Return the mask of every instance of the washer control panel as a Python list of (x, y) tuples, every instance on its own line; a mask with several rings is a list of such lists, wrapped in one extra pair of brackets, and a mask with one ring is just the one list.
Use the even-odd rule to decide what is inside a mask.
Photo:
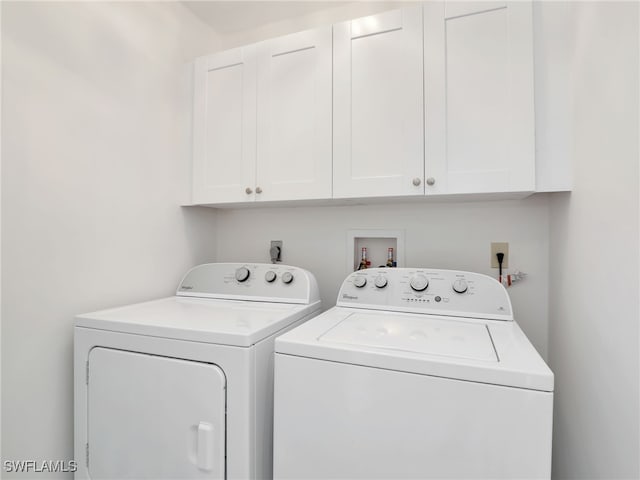
[(506, 289), (497, 280), (485, 275), (471, 272), (422, 268), (373, 268), (354, 272), (345, 279), (340, 290), (337, 302), (337, 306), (360, 308), (485, 319), (506, 320), (513, 320), (512, 306)]
[(312, 273), (300, 268), (286, 265), (260, 264), (210, 263), (197, 266), (190, 270), (185, 276), (178, 287), (176, 295), (181, 296), (278, 302), (291, 303), (311, 303), (319, 300), (317, 283)]

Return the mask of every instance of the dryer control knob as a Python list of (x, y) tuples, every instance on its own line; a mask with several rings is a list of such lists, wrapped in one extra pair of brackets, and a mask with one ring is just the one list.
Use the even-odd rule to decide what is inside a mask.
[(265, 273), (265, 280), (269, 283), (271, 283), (275, 281), (277, 276), (275, 272), (271, 270), (270, 270)]
[(235, 273), (235, 277), (238, 282), (243, 282), (247, 280), (250, 276), (250, 270), (245, 267), (241, 267), (237, 269)]
[(290, 272), (285, 272), (284, 274), (283, 272), (282, 279), (283, 283), (288, 284), (292, 283), (294, 279), (294, 277), (292, 273)]
[(457, 279), (453, 282), (452, 286), (453, 290), (457, 293), (461, 294), (466, 292), (468, 288), (468, 286), (467, 282), (463, 279)]
[(386, 287), (388, 283), (387, 279), (384, 275), (380, 275), (375, 278), (374, 283), (376, 287), (381, 289)]
[(410, 285), (413, 290), (420, 292), (426, 290), (429, 284), (429, 280), (426, 276), (421, 274), (418, 274), (413, 276), (410, 280)]
[(367, 282), (366, 276), (358, 275), (354, 277), (353, 282), (353, 283), (357, 288), (361, 288), (365, 286)]

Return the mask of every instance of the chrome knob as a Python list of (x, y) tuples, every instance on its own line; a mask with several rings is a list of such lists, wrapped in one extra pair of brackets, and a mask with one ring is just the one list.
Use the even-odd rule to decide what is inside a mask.
[(261, 187), (257, 187), (256, 189), (256, 193), (259, 194), (263, 193), (262, 192), (262, 191)]
[(365, 286), (367, 282), (366, 276), (358, 275), (353, 279), (353, 283), (357, 288), (361, 288)]
[(286, 272), (282, 275), (282, 279), (283, 283), (288, 284), (292, 283), (294, 279), (294, 277), (292, 273), (290, 272)]
[(426, 181), (427, 185), (432, 186), (435, 184), (435, 179), (433, 177), (429, 177)]
[(421, 179), (419, 177), (415, 177), (412, 182), (414, 186), (419, 186), (421, 183)]
[(250, 272), (248, 268), (244, 267), (241, 267), (237, 269), (235, 273), (235, 277), (238, 282), (243, 282), (247, 280), (250, 276)]
[(249, 187), (248, 186), (245, 190), (245, 193), (248, 194), (248, 195), (253, 193), (253, 190)]

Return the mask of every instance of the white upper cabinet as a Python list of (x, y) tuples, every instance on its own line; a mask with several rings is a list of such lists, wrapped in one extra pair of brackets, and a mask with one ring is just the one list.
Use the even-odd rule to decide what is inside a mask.
[(194, 118), (193, 203), (216, 204), (264, 201), (332, 198), (332, 27), (328, 26), (266, 41), (261, 43), (199, 58), (195, 62)]
[(219, 203), (248, 201), (254, 199), (256, 142), (256, 67), (255, 46), (249, 46), (198, 58), (195, 63), (194, 80), (193, 186), (193, 203)]
[(333, 194), (335, 198), (424, 195), (423, 53), (422, 6), (417, 6), (388, 12), (334, 25), (333, 160)]
[(426, 194), (436, 194), (535, 191), (535, 172), (532, 7), (531, 2), (508, 2), (429, 2), (424, 4), (425, 96)]
[[(547, 118), (567, 92), (559, 87), (567, 74), (557, 68), (570, 56), (554, 44), (536, 43), (539, 123), (544, 125), (539, 142), (542, 155), (536, 165), (534, 98), (534, 47), (532, 1), (434, 1), (281, 37), (197, 59), (195, 68), (193, 204), (233, 204), (251, 202), (463, 194), (520, 193), (563, 189), (570, 184), (569, 156), (557, 137), (565, 138), (562, 121)], [(538, 14), (536, 22), (547, 22), (541, 32), (549, 30), (549, 19)], [(551, 27), (560, 32), (565, 20), (555, 20)]]
[(332, 27), (328, 27), (302, 32), (263, 42), (257, 46), (258, 66), (257, 97), (257, 164), (256, 201), (311, 199), (331, 199), (332, 191)]

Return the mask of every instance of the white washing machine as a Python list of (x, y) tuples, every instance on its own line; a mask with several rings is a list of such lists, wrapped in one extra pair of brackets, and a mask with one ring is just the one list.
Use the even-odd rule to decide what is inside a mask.
[(505, 288), (492, 278), (475, 273), (431, 269), (385, 268), (358, 271), (348, 276), (340, 289), (337, 306), (276, 339), (275, 384), (274, 478), (282, 479), (416, 479), (433, 478), (482, 479), (550, 478), (554, 376), (514, 320), (510, 300)]
[(318, 314), (320, 306), (317, 284), (312, 274), (299, 268), (280, 265), (244, 264), (205, 264), (194, 268), (186, 274), (173, 297), (77, 316), (75, 330), (75, 457), (79, 464), (76, 479), (179, 479), (270, 478), (272, 473), (273, 357), (274, 337)]

